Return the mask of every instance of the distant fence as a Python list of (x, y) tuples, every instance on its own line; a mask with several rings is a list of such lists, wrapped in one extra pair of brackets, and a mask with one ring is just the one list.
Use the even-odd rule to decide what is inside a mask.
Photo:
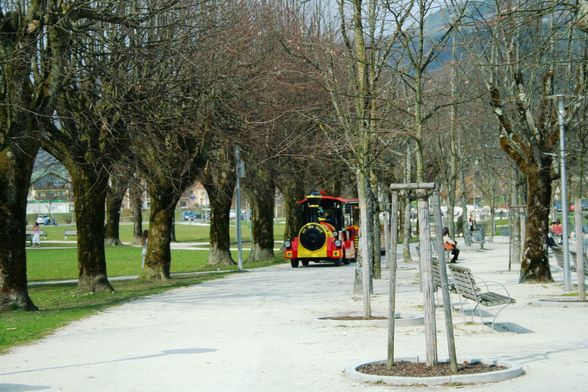
[(36, 200), (34, 201), (28, 201), (27, 206), (27, 214), (41, 214), (64, 213), (70, 213), (73, 209), (73, 204), (66, 202), (41, 202)]

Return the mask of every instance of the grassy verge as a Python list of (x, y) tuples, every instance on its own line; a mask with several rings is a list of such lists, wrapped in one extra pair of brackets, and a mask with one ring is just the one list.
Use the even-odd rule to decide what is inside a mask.
[[(111, 293), (102, 293), (80, 294), (76, 284), (34, 285), (29, 288), (29, 295), (40, 310), (36, 312), (15, 311), (2, 313), (0, 320), (0, 352), (4, 352), (13, 347), (36, 340), (71, 322), (94, 314), (108, 307), (117, 305), (138, 298), (163, 292), (174, 288), (192, 285), (223, 277), (224, 273), (177, 276), (165, 282), (143, 282), (135, 280), (110, 281), (115, 290)], [(75, 279), (77, 275), (76, 249), (46, 249), (42, 248), (27, 252), (29, 281)], [(106, 248), (109, 276), (138, 275), (140, 268), (140, 249), (135, 247), (119, 246)], [(214, 269), (207, 265), (208, 251), (173, 250), (172, 255), (172, 273), (199, 272)], [(284, 262), (279, 257), (274, 260), (255, 263), (245, 263), (245, 268), (249, 269), (263, 267)], [(228, 274), (237, 270), (236, 265), (223, 268)]]
[[(77, 262), (77, 248), (62, 249), (47, 247), (32, 249), (27, 250), (27, 273), (29, 282), (56, 280), (77, 279), (78, 275)], [(107, 268), (108, 277), (138, 275), (141, 271), (141, 247), (124, 246), (105, 246)], [(171, 273), (195, 272), (217, 270), (218, 267), (208, 265), (208, 250), (194, 250), (172, 249)], [(222, 267), (222, 269), (231, 270), (236, 270), (236, 266)], [(245, 262), (244, 268), (251, 268), (249, 264)], [(237, 260), (236, 252), (233, 252), (233, 259)], [(249, 252), (245, 251), (244, 258), (248, 257)], [(281, 259), (279, 253), (277, 259)], [(256, 262), (255, 266), (260, 266)]]

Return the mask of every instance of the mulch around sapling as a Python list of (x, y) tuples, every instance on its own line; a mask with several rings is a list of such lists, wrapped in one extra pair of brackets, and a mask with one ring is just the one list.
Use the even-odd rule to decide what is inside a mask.
[(420, 362), (398, 361), (389, 370), (385, 362), (380, 362), (363, 365), (357, 368), (358, 372), (366, 374), (382, 376), (417, 377), (432, 377), (484, 373), (506, 369), (505, 366), (481, 363), (482, 362), (464, 362), (458, 365), (458, 370), (456, 374), (452, 373), (449, 362), (441, 362), (432, 366), (428, 366), (424, 363)]

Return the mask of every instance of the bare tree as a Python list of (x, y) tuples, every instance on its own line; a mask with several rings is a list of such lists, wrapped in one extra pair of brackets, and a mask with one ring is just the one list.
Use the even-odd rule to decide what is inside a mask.
[(1, 57), (2, 65), (1, 75), (0, 150), (0, 225), (0, 310), (17, 308), (36, 309), (29, 297), (27, 288), (25, 238), (27, 192), (34, 160), (40, 144), (41, 132), (44, 128), (40, 120), (44, 122), (53, 115), (57, 95), (70, 76), (64, 71), (70, 67), (65, 66), (70, 50), (70, 34), (77, 29), (76, 23), (84, 17), (84, 26), (91, 26), (97, 20), (115, 19), (120, 21), (122, 18), (101, 5), (89, 7), (87, 3), (76, 2), (65, 4), (58, 1), (43, 2), (32, 0), (23, 2), (2, 1), (0, 5), (0, 23), (3, 33)]
[(552, 183), (558, 176), (553, 167), (553, 155), (556, 150), (559, 134), (556, 118), (555, 102), (549, 97), (555, 93), (573, 89), (561, 76), (565, 75), (562, 64), (572, 62), (573, 51), (565, 51), (566, 30), (570, 25), (571, 15), (558, 9), (554, 4), (548, 1), (511, 1), (507, 2), (496, 2), (484, 8), (479, 7), (472, 22), (463, 33), (471, 39), (477, 39), (470, 52), (482, 71), (489, 95), (491, 108), (501, 129), (500, 146), (516, 164), (527, 181), (527, 201), (526, 240), (521, 262), (520, 281), (552, 281), (551, 273), (545, 251)]

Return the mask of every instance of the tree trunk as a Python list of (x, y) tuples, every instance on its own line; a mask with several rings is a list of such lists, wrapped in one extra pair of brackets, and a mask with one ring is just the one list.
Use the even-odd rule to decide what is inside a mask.
[(214, 173), (207, 167), (202, 182), (206, 190), (209, 197), (211, 210), (210, 223), (210, 250), (208, 260), (208, 265), (234, 265), (235, 263), (231, 255), (230, 248), (230, 234), (229, 230), (230, 218), (230, 212), (233, 194), (236, 183), (235, 173), (234, 169), (228, 172)]
[[(370, 215), (373, 218), (371, 234), (372, 232), (372, 275), (373, 279), (381, 279), (381, 231), (379, 214), (380, 210), (376, 194), (374, 193), (373, 189), (377, 188), (377, 184), (371, 184), (369, 188), (369, 203), (371, 204)], [(374, 178), (372, 175), (372, 182)]]
[(76, 226), (78, 233), (77, 247), (78, 251), (79, 289), (83, 292), (113, 291), (107, 277), (104, 247), (104, 237), (105, 203), (108, 176), (99, 174), (107, 171), (96, 173), (84, 171), (70, 164), (68, 168), (71, 177), (73, 190), (76, 220)]
[(549, 208), (550, 204), (551, 187), (550, 166), (541, 170), (531, 170), (526, 173), (528, 189), (527, 194), (527, 206), (526, 237), (521, 264), (520, 278), (519, 282), (553, 282), (546, 250), (546, 239), (548, 231)]
[(15, 309), (36, 310), (37, 308), (29, 297), (27, 286), (26, 255), (25, 244), (27, 195), (31, 176), (34, 159), (39, 148), (39, 143), (33, 139), (22, 138), (28, 143), (20, 143), (14, 148), (4, 144), (0, 150), (0, 311)]
[(304, 185), (301, 180), (296, 179), (286, 185), (282, 191), (284, 197), (285, 205), (286, 223), (284, 233), (284, 240), (291, 239), (297, 235), (303, 224), (303, 219), (302, 210), (297, 207), (297, 201), (303, 199), (305, 195)]
[(120, 220), (122, 203), (127, 189), (129, 180), (128, 177), (124, 177), (119, 175), (116, 175), (111, 178), (111, 183), (108, 189), (106, 199), (106, 206), (107, 216), (105, 228), (105, 244), (110, 245), (121, 245), (120, 236)]
[(273, 222), (275, 199), (275, 184), (269, 173), (258, 169), (254, 180), (249, 180), (246, 187), (246, 191), (252, 208), (252, 218), (251, 222), (252, 228), (252, 241), (251, 252), (246, 262), (250, 262), (273, 259), (275, 257), (273, 249), (274, 245)]
[(170, 278), (171, 262), (171, 234), (172, 218), (178, 198), (174, 196), (175, 192), (171, 189), (163, 189), (160, 185), (155, 192), (151, 189), (151, 198), (149, 231), (147, 243), (147, 253), (145, 257), (145, 264), (144, 269), (140, 277), (141, 280), (166, 280)]
[[(520, 209), (516, 207), (509, 210), (509, 217), (511, 225), (511, 241), (510, 245), (511, 249), (511, 265), (513, 260), (518, 264), (521, 262), (521, 253), (522, 249), (521, 242), (521, 228)], [(519, 204), (518, 180), (516, 175), (511, 185), (511, 193), (510, 198), (512, 206), (518, 206)]]
[(578, 0), (576, 14), (576, 18), (575, 23), (576, 27), (585, 32), (588, 33), (588, 0)]
[[(129, 188), (131, 207), (132, 212), (133, 230), (134, 244), (141, 244), (142, 232), (142, 207), (143, 205), (142, 190), (138, 183), (132, 182)], [(137, 177), (133, 177), (135, 181), (139, 181)]]

